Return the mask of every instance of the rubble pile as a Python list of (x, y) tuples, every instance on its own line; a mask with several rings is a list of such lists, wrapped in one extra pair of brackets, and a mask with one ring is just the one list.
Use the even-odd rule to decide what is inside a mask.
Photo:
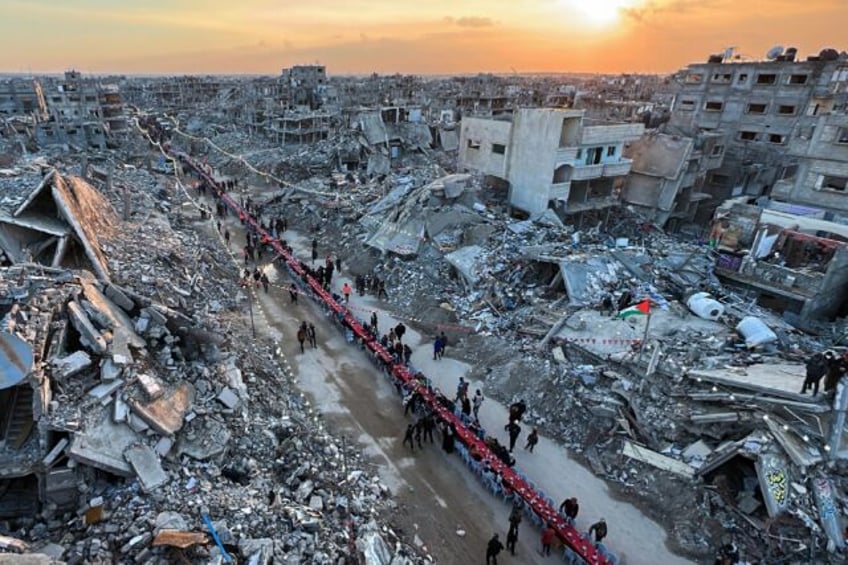
[(211, 236), (215, 226), (194, 217), (170, 224), (180, 193), (167, 189), (144, 170), (115, 168), (110, 196), (120, 204), (122, 182), (133, 188), (133, 204), (146, 212), (111, 234), (99, 234), (99, 247), (107, 258), (111, 281), (98, 280), (85, 272), (31, 265), (7, 266), (0, 275), (2, 331), (23, 337), (36, 354), (36, 369), (4, 399), (24, 408), (32, 398), (33, 412), (21, 411), (22, 426), (14, 443), (0, 443), (0, 479), (34, 477), (48, 486), (45, 491), (30, 489), (17, 503), (41, 503), (41, 512), (0, 523), (0, 534), (21, 542), (17, 548), (74, 563), (135, 560), (138, 564), (177, 560), (223, 562), (226, 552), (247, 562), (334, 563), (372, 552), (394, 563), (417, 563), (421, 558), (385, 525), (385, 512), (393, 507), (387, 487), (367, 468), (357, 451), (331, 435), (294, 385), (273, 344), (252, 340), (243, 324), (242, 296), (235, 285), (232, 259)]
[[(395, 188), (359, 217), (353, 208), (342, 218), (324, 212), (320, 223), (297, 224), (313, 201), (282, 199), (262, 209), (270, 218), (283, 213), (302, 229), (316, 234), (323, 248), (343, 258), (354, 275), (373, 274), (386, 280), (393, 310), (430, 332), (446, 327), (452, 344), (475, 366), (475, 376), (488, 381), (489, 394), (508, 404), (522, 398), (530, 405), (528, 421), (580, 454), (595, 472), (615, 484), (622, 496), (640, 500), (649, 514), (669, 527), (675, 545), (686, 554), (707, 556), (726, 541), (729, 529), (750, 558), (798, 558), (842, 546), (842, 532), (809, 539), (810, 531), (821, 532), (821, 493), (843, 493), (848, 489), (841, 462), (828, 458), (830, 405), (799, 394), (807, 355), (833, 346), (832, 336), (803, 334), (766, 309), (749, 303), (716, 279), (703, 243), (682, 241), (662, 233), (626, 209), (615, 210), (605, 224), (614, 228), (565, 226), (546, 216), (520, 221), (507, 218), (497, 200), (477, 188), (464, 191), (459, 199), (405, 185), (394, 178)], [(652, 302), (651, 328), (643, 349), (644, 320), (619, 320), (599, 306), (607, 294), (616, 297), (625, 291)], [(690, 298), (698, 293), (721, 304), (721, 316), (698, 315)], [(775, 336), (762, 342), (740, 330), (752, 319)], [(758, 377), (776, 371), (790, 381), (775, 387)], [(777, 473), (786, 480), (784, 492), (766, 482)], [(667, 507), (685, 508), (669, 523)], [(455, 215), (446, 227), (433, 218)], [(781, 523), (768, 526), (777, 515), (785, 516)], [(369, 216), (387, 218), (380, 223), (369, 220)], [(773, 538), (778, 527), (782, 541)]]

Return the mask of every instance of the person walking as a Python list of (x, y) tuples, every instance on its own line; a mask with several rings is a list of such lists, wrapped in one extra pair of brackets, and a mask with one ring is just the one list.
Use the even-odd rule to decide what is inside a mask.
[(462, 399), (463, 397), (467, 396), (467, 392), (469, 384), (464, 378), (465, 377), (460, 376), (457, 388), (456, 400), (458, 401)]
[(564, 500), (559, 507), (559, 511), (565, 515), (567, 520), (573, 525), (575, 524), (576, 518), (579, 512), (579, 503), (577, 497), (572, 497)]
[(304, 345), (305, 340), (306, 342), (307, 336), (307, 328), (305, 327), (305, 323), (302, 323), (298, 330), (297, 335), (297, 339), (300, 345), (301, 354), (305, 352)]
[(487, 545), (486, 556), (486, 561), (487, 565), (497, 565), (497, 556), (504, 548), (503, 544), (499, 541), (499, 536), (496, 532), (493, 537), (489, 541)]
[(590, 536), (594, 533), (596, 547), (607, 535), (607, 525), (604, 518), (595, 523), (590, 526), (589, 531)]
[(441, 346), (439, 354), (439, 359), (441, 359), (444, 355), (448, 341), (444, 331), (441, 331), (439, 335), (440, 343), (441, 341)]
[(404, 436), (403, 445), (409, 444), (410, 449), (414, 452), (414, 439), (415, 427), (413, 424), (409, 424), (407, 428)]
[(419, 449), (423, 449), (422, 441), (423, 429), (424, 425), (423, 424), (423, 418), (417, 421), (415, 425), (415, 439), (418, 445)]
[(526, 441), (525, 449), (532, 453), (535, 446), (538, 442), (539, 437), (538, 432), (536, 428), (534, 428), (527, 438), (527, 443)]
[(512, 452), (514, 448), (516, 442), (521, 432), (521, 428), (516, 421), (511, 421), (503, 428), (509, 433), (509, 451)]
[(307, 328), (307, 336), (309, 340), (310, 344), (312, 348), (317, 348), (316, 334), (316, 330), (314, 324), (310, 322)]
[(345, 299), (345, 303), (349, 303), (349, 301), (350, 295), (352, 290), (350, 286), (347, 282), (345, 282), (342, 288), (342, 295), (343, 293)]
[(437, 336), (434, 341), (433, 346), (433, 360), (437, 360), (441, 358), (441, 352), (443, 348), (443, 345), (439, 336)]
[(289, 286), (290, 302), (290, 303), (295, 304), (298, 302), (298, 295), (297, 288), (294, 282)]
[(403, 349), (404, 363), (406, 366), (410, 366), (411, 356), (413, 352), (411, 348), (408, 344), (403, 344)]
[(510, 552), (513, 557), (515, 554), (515, 547), (518, 540), (518, 527), (510, 529), (507, 534), (506, 543), (506, 547)]
[(266, 273), (263, 271), (260, 278), (260, 281), (264, 289), (264, 291), (267, 295), (268, 292), (270, 281)]
[(509, 549), (512, 555), (515, 555), (515, 544), (517, 543), (519, 526), (522, 520), (522, 503), (516, 500), (512, 508), (509, 518), (509, 524), (510, 524), (507, 536), (507, 549)]
[(371, 321), (371, 327), (372, 331), (376, 336), (378, 333), (378, 316), (376, 311), (372, 311), (371, 318), (370, 323)]
[(542, 554), (546, 556), (550, 556), (551, 552), (551, 547), (555, 539), (556, 535), (555, 531), (551, 525), (547, 525), (545, 529), (542, 531), (541, 536)]
[(480, 389), (476, 389), (475, 394), (472, 400), (473, 409), (473, 415), (475, 420), (479, 420), (479, 411), (481, 407), (484, 400), (485, 400), (483, 395)]

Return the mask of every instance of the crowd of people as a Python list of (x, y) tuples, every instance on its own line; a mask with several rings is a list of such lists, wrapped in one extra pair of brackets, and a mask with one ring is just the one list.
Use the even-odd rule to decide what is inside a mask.
[[(427, 443), (435, 444), (435, 433), (438, 429), (442, 449), (447, 453), (453, 453), (458, 435), (456, 425), (451, 421), (440, 417), (423, 399), (419, 391), (421, 387), (426, 387), (438, 404), (455, 414), (466, 428), (477, 436), (500, 461), (511, 467), (516, 463), (513, 453), (522, 431), (520, 422), (528, 406), (521, 400), (510, 405), (506, 429), (508, 440), (508, 446), (485, 432), (480, 422), (480, 410), (485, 399), (480, 389), (469, 395), (469, 382), (460, 376), (455, 396), (451, 398), (431, 386), (428, 379), (421, 373), (416, 373), (414, 381), (404, 384), (396, 379), (396, 384), (403, 397), (404, 415), (412, 415), (414, 421), (408, 424), (404, 432), (402, 445), (413, 451), (422, 450)], [(246, 242), (242, 250), (245, 268), (240, 282), (244, 286), (262, 286), (267, 294), (270, 281), (258, 264), (273, 239), (279, 239), (288, 228), (285, 218), (281, 217), (267, 222), (260, 220), (262, 230), (272, 233), (270, 237), (252, 228), (246, 217), (246, 213), (258, 214), (262, 210), (248, 197), (241, 202), (244, 210), (238, 218), (245, 227)], [(379, 334), (377, 313), (373, 311), (367, 328), (392, 355), (393, 363), (410, 365), (412, 348), (403, 340), (407, 328), (401, 322), (383, 334)], [(312, 266), (300, 261), (304, 282), (310, 274), (329, 291), (334, 273), (340, 272), (340, 260), (327, 255), (323, 265), (313, 268), (317, 258), (317, 240), (312, 240)], [(354, 285), (360, 296), (369, 293), (386, 298), (385, 282), (375, 275), (355, 277)], [(518, 497), (509, 518), (510, 527), (507, 536), (507, 548), (514, 555), (523, 508)], [(301, 321), (296, 334), (301, 353), (305, 351), (306, 346), (317, 349), (316, 328), (312, 322)], [(541, 555), (549, 555), (556, 540), (556, 531), (548, 524), (541, 533)], [(570, 523), (574, 524), (579, 507), (576, 498), (568, 498), (558, 509)], [(496, 563), (498, 554), (504, 549), (496, 533), (488, 543), (486, 551), (487, 563)], [(443, 359), (448, 340), (443, 330), (433, 339), (433, 360)], [(469, 454), (482, 464), (483, 472), (490, 480), (502, 481), (485, 457), (475, 449)], [(590, 526), (589, 532), (597, 544), (607, 535), (606, 523), (602, 520)], [(526, 437), (525, 450), (531, 454), (539, 439), (538, 430), (534, 428)], [(229, 229), (217, 220), (218, 230), (229, 246), (231, 238)], [(299, 289), (294, 281), (288, 287), (291, 303), (297, 303)], [(342, 288), (345, 303), (349, 303), (352, 288), (346, 282)], [(220, 203), (217, 210), (219, 218), (226, 215), (226, 207)], [(280, 240), (286, 250), (293, 252), (284, 240)], [(251, 263), (257, 263), (252, 270), (248, 268)]]

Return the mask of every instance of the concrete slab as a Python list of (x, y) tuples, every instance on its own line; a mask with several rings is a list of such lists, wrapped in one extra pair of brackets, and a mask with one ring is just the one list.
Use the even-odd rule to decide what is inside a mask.
[(123, 379), (118, 379), (102, 383), (91, 389), (88, 394), (102, 401), (110, 396), (124, 384)]
[(52, 361), (53, 368), (52, 377), (60, 379), (65, 379), (73, 376), (81, 372), (92, 365), (91, 357), (84, 351), (80, 350), (69, 355)]
[(182, 428), (184, 415), (190, 407), (194, 399), (194, 389), (189, 383), (183, 383), (176, 388), (163, 394), (160, 398), (144, 403), (134, 400), (128, 400), (133, 412), (137, 415), (156, 431), (164, 435), (173, 435)]
[(128, 313), (132, 311), (135, 307), (135, 303), (119, 288), (113, 284), (108, 284), (105, 289), (105, 295), (115, 304)]
[(628, 441), (625, 441), (622, 453), (626, 456), (637, 460), (659, 469), (667, 471), (686, 478), (692, 478), (695, 473), (694, 469), (689, 465)]
[(159, 458), (155, 452), (147, 446), (143, 444), (134, 444), (125, 450), (124, 455), (125, 458), (137, 475), (143, 491), (148, 493), (168, 482), (169, 478), (167, 474), (162, 467)]
[(101, 380), (106, 381), (111, 381), (120, 377), (124, 369), (112, 360), (112, 359), (108, 358), (102, 362), (100, 373)]
[(146, 345), (145, 341), (135, 332), (133, 323), (125, 311), (118, 307), (102, 293), (97, 286), (87, 281), (81, 281), (85, 297), (100, 314), (107, 319), (112, 329), (113, 336), (110, 348), (112, 353), (132, 359), (132, 354), (129, 348), (144, 349)]
[(125, 460), (123, 454), (126, 448), (138, 441), (138, 435), (126, 425), (112, 421), (110, 411), (104, 408), (97, 423), (91, 425), (83, 432), (78, 432), (73, 436), (68, 453), (69, 457), (78, 462), (121, 476), (132, 477), (135, 473)]
[(688, 371), (688, 378), (696, 380), (700, 379), (706, 381), (767, 394), (802, 402), (810, 402), (812, 396), (799, 394), (806, 374), (804, 365), (798, 364), (775, 363), (773, 364), (756, 364), (745, 367), (728, 367), (710, 370), (695, 369)]
[(224, 388), (221, 392), (217, 397), (217, 400), (223, 404), (226, 408), (230, 409), (234, 409), (238, 405), (240, 400), (236, 394), (233, 390), (229, 388)]
[(107, 345), (105, 340), (98, 330), (94, 327), (80, 304), (75, 301), (68, 302), (67, 311), (70, 320), (75, 329), (81, 334), (81, 343), (95, 353), (101, 355), (105, 353), (107, 349)]

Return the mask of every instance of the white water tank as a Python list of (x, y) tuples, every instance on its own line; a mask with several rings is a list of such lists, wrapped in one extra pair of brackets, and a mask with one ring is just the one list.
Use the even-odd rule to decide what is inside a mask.
[(778, 339), (776, 334), (760, 319), (752, 316), (747, 316), (740, 321), (736, 329), (745, 339), (747, 347), (751, 348), (773, 342)]
[(724, 305), (713, 298), (709, 293), (703, 292), (699, 292), (690, 296), (687, 301), (687, 307), (697, 316), (703, 319), (717, 321), (724, 312)]

